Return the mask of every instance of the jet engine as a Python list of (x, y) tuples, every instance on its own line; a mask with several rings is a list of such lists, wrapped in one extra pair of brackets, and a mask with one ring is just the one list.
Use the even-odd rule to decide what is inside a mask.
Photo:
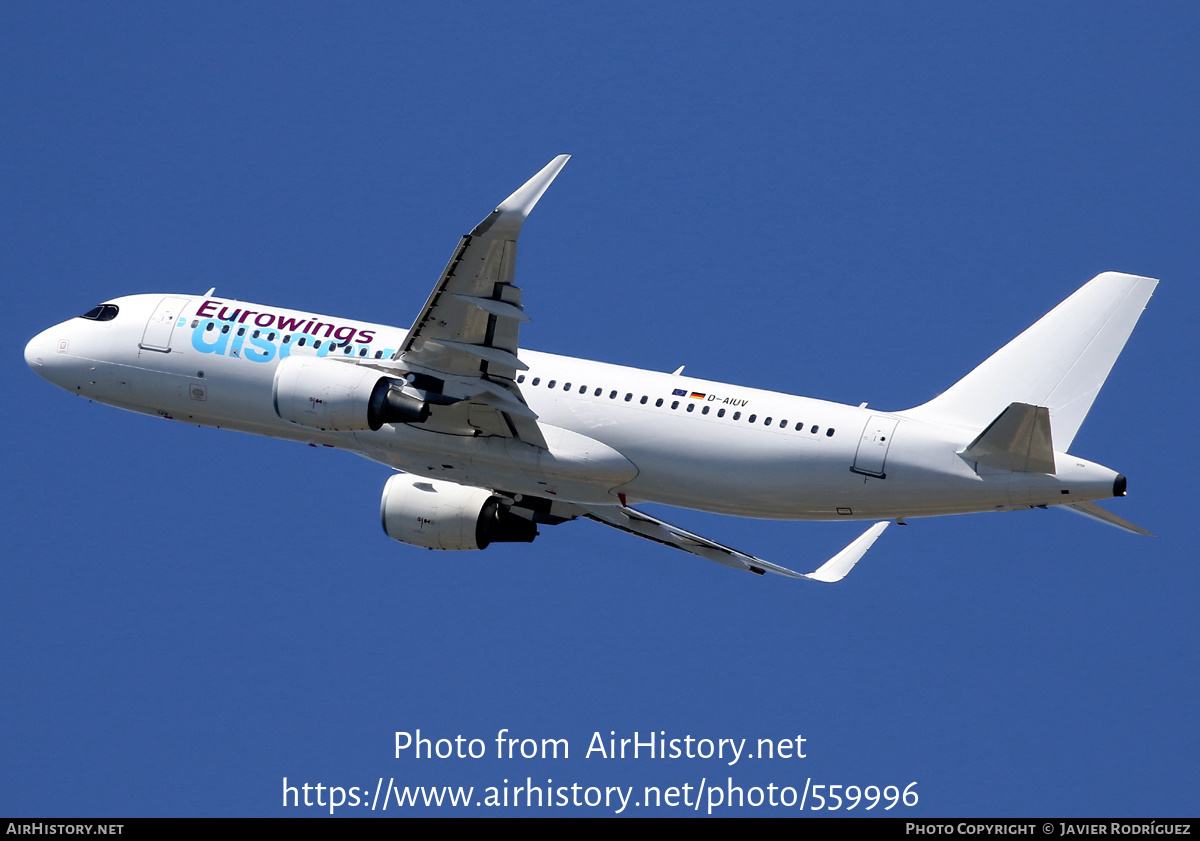
[(494, 542), (532, 542), (538, 533), (534, 522), (513, 512), (503, 500), (488, 490), (396, 473), (385, 485), (381, 502), (381, 520), (385, 533), (394, 540), (425, 548), (443, 550), (470, 550), (483, 549)]
[(345, 431), (378, 430), (386, 423), (418, 423), (428, 419), (429, 403), (403, 392), (403, 383), (381, 375), (377, 370), (347, 362), (317, 357), (289, 356), (278, 365), (273, 384), (274, 408), (280, 418), (310, 428)]

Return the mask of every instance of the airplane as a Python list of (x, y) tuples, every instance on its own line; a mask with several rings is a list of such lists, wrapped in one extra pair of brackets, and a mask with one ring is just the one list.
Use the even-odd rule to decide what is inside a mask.
[[(1127, 494), (1124, 475), (1069, 453), (1070, 445), (1159, 281), (1117, 272), (1101, 273), (936, 398), (903, 411), (881, 411), (694, 378), (521, 349), (518, 330), (528, 320), (514, 276), (517, 241), (525, 219), (569, 159), (560, 154), (460, 240), (434, 289), (408, 329), (237, 301), (214, 294), (144, 294), (115, 298), (38, 334), (25, 347), (26, 364), (47, 381), (92, 401), (190, 424), (224, 428), (351, 451), (394, 469), (383, 490), (380, 517), (387, 536), (429, 550), (478, 550), (499, 542), (532, 542), (541, 527), (584, 518), (737, 569), (824, 582), (842, 580), (890, 523), (937, 515), (1059, 507), (1138, 534), (1151, 534), (1094, 503)], [(860, 537), (810, 573), (800, 573), (663, 522), (633, 506), (646, 502), (759, 519), (875, 521)]]

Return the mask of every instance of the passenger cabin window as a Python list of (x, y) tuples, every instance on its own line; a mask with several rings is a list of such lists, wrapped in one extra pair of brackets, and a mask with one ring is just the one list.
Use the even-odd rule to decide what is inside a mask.
[(525, 380), (525, 376), (524, 374), (520, 374), (517, 378), (517, 382), (522, 384)]
[(826, 432), (826, 436), (828, 437), (832, 437), (833, 436), (835, 431), (834, 428), (829, 428)]
[(662, 398), (658, 398), (655, 403), (656, 408), (657, 407), (661, 407), (663, 405), (664, 401)]
[(80, 317), (85, 319), (99, 321), (112, 321), (117, 315), (120, 309), (115, 305), (107, 304), (103, 304), (92, 308)]

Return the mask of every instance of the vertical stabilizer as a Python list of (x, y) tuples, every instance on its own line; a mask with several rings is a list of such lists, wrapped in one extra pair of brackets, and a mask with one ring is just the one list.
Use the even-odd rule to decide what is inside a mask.
[(938, 397), (903, 414), (919, 419), (982, 430), (1014, 402), (1049, 408), (1054, 451), (1066, 453), (1157, 284), (1155, 279), (1113, 272), (1098, 275)]

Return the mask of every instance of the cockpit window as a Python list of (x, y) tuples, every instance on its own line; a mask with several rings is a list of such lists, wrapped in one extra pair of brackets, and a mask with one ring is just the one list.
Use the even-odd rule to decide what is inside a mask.
[(91, 309), (80, 317), (86, 319), (98, 321), (111, 321), (117, 316), (119, 309), (116, 305), (108, 304), (102, 304)]

